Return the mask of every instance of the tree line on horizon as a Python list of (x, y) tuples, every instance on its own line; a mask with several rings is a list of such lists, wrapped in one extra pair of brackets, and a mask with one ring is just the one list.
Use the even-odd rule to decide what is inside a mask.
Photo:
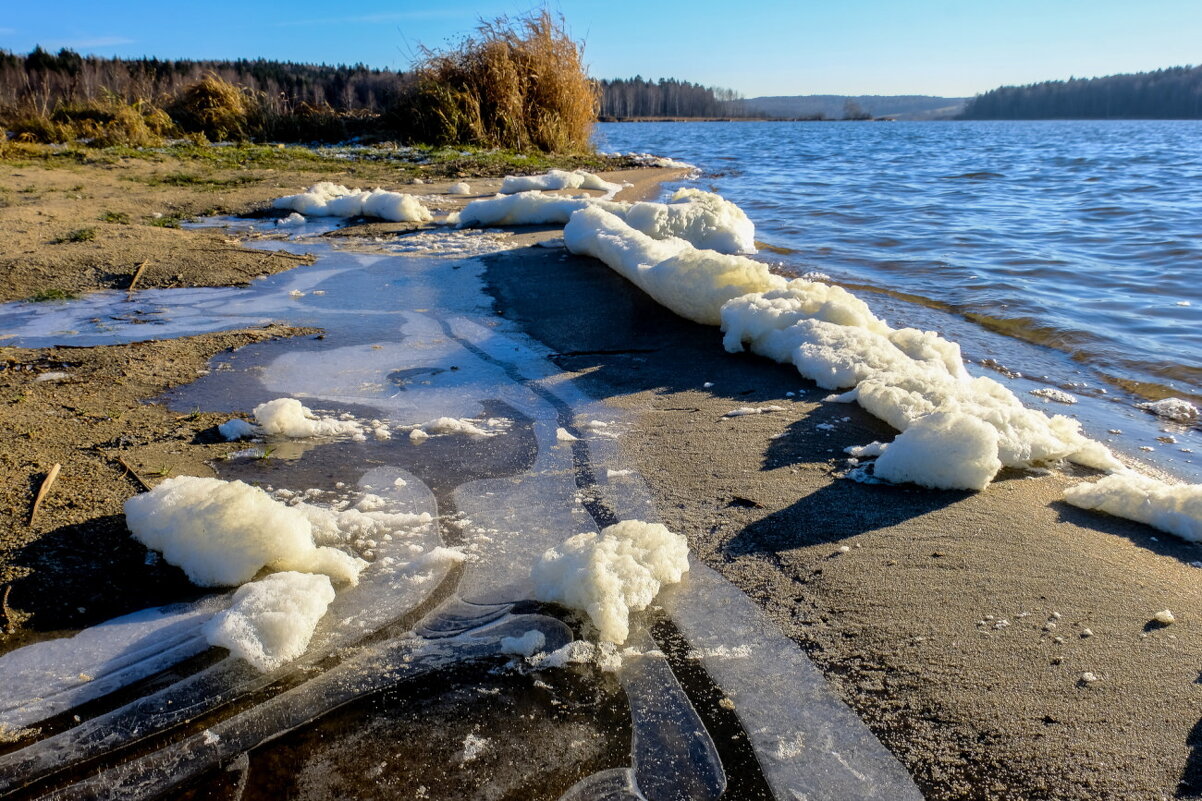
[[(356, 65), (321, 65), (258, 59), (206, 60), (142, 58), (130, 59), (83, 56), (67, 48), (52, 54), (38, 46), (26, 56), (0, 50), (0, 107), (31, 107), (47, 113), (59, 105), (93, 101), (114, 95), (127, 102), (171, 96), (210, 75), (258, 94), (273, 112), (282, 113), (303, 105), (343, 112), (383, 113), (414, 84), (416, 74)], [(648, 80), (638, 76), (627, 79), (603, 79), (597, 82), (599, 116), (603, 118), (764, 116), (747, 111), (742, 96), (733, 90), (702, 85), (671, 78)]]
[(412, 81), (412, 74), (368, 67), (361, 64), (329, 66), (257, 59), (205, 60), (142, 58), (130, 59), (83, 56), (67, 48), (52, 54), (39, 46), (25, 56), (0, 49), (0, 106), (36, 108), (46, 113), (58, 105), (93, 101), (114, 95), (127, 102), (170, 96), (210, 75), (259, 94), (275, 111), (305, 105), (345, 111), (382, 112)]
[(1005, 86), (983, 93), (970, 100), (958, 118), (967, 120), (1098, 119), (1202, 119), (1202, 67), (1185, 66), (1132, 74), (1121, 74), (1096, 78), (1049, 81), (1022, 86)]
[(599, 81), (601, 120), (657, 117), (678, 118), (699, 118), (765, 116), (761, 113), (749, 111), (742, 96), (734, 90), (717, 87), (707, 87), (686, 81), (662, 78), (655, 81), (636, 76), (628, 79), (603, 79)]

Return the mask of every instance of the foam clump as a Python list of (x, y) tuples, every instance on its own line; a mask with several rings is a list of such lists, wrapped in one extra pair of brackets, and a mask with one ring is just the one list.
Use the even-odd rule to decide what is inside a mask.
[(557, 547), (547, 550), (533, 569), (535, 597), (539, 600), (557, 602), (586, 612), (599, 631), (601, 640), (617, 644), (624, 643), (629, 633), (629, 613), (647, 608), (663, 585), (677, 583), (688, 569), (688, 546), (684, 537), (673, 533), (660, 524), (629, 520), (606, 527), (600, 533), (590, 532), (576, 535)]
[(977, 418), (963, 414), (942, 412), (925, 416), (903, 432), (881, 453), (874, 465), (874, 476), (896, 483), (909, 482), (936, 489), (983, 490), (1003, 466), (998, 457), (997, 430)]
[(668, 203), (642, 202), (632, 204), (596, 198), (568, 198), (544, 194), (534, 190), (471, 201), (453, 220), (461, 227), (507, 225), (567, 224), (573, 214), (587, 208), (600, 208), (624, 221), (633, 229), (655, 239), (682, 239), (695, 247), (731, 254), (756, 252), (754, 224), (738, 206), (713, 193), (687, 188), (676, 191)]
[(463, 195), (473, 194), (469, 184), (465, 182), (458, 182), (451, 185), (448, 189), (448, 194)]
[(258, 435), (259, 429), (253, 424), (245, 420), (238, 418), (233, 418), (223, 423), (218, 426), (218, 431), (225, 440), (229, 441), (233, 441), (250, 438)]
[(586, 207), (572, 215), (564, 230), (565, 244), (572, 253), (597, 258), (679, 316), (704, 324), (717, 325), (721, 322), (720, 310), (726, 302), (749, 293), (766, 292), (785, 287), (787, 280), (771, 273), (766, 265), (746, 257), (696, 249), (683, 239), (673, 238), (659, 240), (633, 228), (616, 215), (597, 207)]
[[(454, 418), (445, 416), (414, 426), (401, 428), (410, 431), (410, 440), (423, 441), (431, 436), (446, 435), (465, 435), (475, 439), (480, 439), (494, 436), (497, 431), (481, 427), (476, 421), (469, 418)], [(485, 424), (503, 426), (507, 421), (496, 419), (491, 419)]]
[(620, 185), (608, 182), (593, 174), (582, 170), (568, 171), (554, 169), (545, 174), (530, 176), (506, 176), (499, 191), (503, 194), (512, 194), (534, 190), (593, 189), (613, 194), (622, 189)]
[(1160, 417), (1181, 423), (1195, 423), (1202, 417), (1202, 412), (1190, 402), (1180, 398), (1171, 397), (1152, 402), (1147, 402), (1136, 404), (1138, 408), (1148, 411)]
[(505, 637), (500, 640), (500, 647), (501, 653), (518, 655), (526, 657), (530, 657), (543, 650), (546, 641), (543, 633), (536, 630), (531, 630), (519, 637)]
[(722, 253), (755, 253), (755, 226), (740, 207), (716, 194), (692, 188), (682, 188), (675, 192), (668, 203), (641, 202), (633, 204), (626, 213), (625, 220), (631, 227), (657, 239), (673, 237), (684, 239), (697, 248), (715, 250)]
[(302, 193), (281, 197), (273, 201), (272, 206), (277, 209), (288, 209), (306, 216), (329, 216), (345, 218), (361, 216), (374, 217), (393, 222), (424, 222), (432, 219), (432, 215), (416, 197), (404, 193), (390, 192), (378, 188), (368, 192), (327, 182), (319, 182)]
[(336, 548), (315, 545), (311, 522), (301, 511), (273, 499), (264, 491), (239, 481), (228, 482), (212, 478), (181, 476), (165, 480), (149, 492), (131, 498), (125, 502), (126, 523), (135, 539), (150, 549), (161, 552), (166, 562), (181, 568), (192, 582), (201, 586), (238, 586), (251, 580), (262, 569), (323, 574), (340, 583), (354, 584), (367, 563)]
[(616, 214), (624, 215), (630, 204), (591, 198), (568, 198), (544, 194), (538, 191), (528, 191), (471, 201), (453, 218), (460, 228), (467, 227), (565, 224), (574, 212), (594, 205)]
[(1122, 472), (1107, 476), (1096, 482), (1078, 484), (1065, 490), (1064, 497), (1068, 503), (1081, 508), (1105, 512), (1109, 514), (1143, 523), (1186, 540), (1196, 542), (1202, 541), (1202, 485), (1171, 485), (1159, 480), (1132, 472)]
[(328, 576), (288, 571), (273, 574), (239, 588), (234, 594), (230, 607), (214, 616), (202, 629), (209, 644), (228, 648), (233, 656), (240, 657), (262, 672), (269, 672), (302, 655), (307, 648), (317, 624), (335, 597), (335, 593)]
[(362, 434), (362, 427), (358, 422), (318, 416), (294, 398), (279, 398), (254, 407), (253, 414), (261, 432), (270, 435), (278, 435), (295, 438)]

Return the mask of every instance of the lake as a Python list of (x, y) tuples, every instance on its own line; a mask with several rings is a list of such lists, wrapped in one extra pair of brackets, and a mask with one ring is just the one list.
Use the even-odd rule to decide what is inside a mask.
[(1145, 458), (1154, 447), (1159, 466), (1196, 481), (1200, 473), (1188, 451), (1196, 450), (1196, 428), (1161, 425), (1164, 421), (1127, 411), (1139, 402), (1171, 396), (1202, 400), (1202, 160), (1202, 123), (1191, 121), (1054, 121), (1042, 122), (842, 123), (613, 123), (597, 125), (595, 139), (601, 151), (650, 152), (686, 161), (702, 170), (697, 183), (739, 204), (756, 223), (763, 257), (796, 274), (822, 273), (857, 293), (894, 324), (937, 329), (961, 343), (968, 359), (1007, 377), (1019, 372), (1036, 383), (1095, 401), (1070, 407), (1095, 437), (1122, 430), (1117, 446)]

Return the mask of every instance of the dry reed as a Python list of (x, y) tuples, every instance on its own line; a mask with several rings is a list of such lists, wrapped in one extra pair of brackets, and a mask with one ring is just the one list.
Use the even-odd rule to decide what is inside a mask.
[(234, 85), (213, 74), (209, 75), (183, 89), (168, 106), (167, 110), (170, 116), (183, 131), (203, 135), (213, 141), (244, 140), (250, 138), (255, 128), (261, 104), (250, 92)]
[(392, 116), (394, 125), (411, 139), (432, 144), (455, 144), (564, 153), (589, 151), (589, 134), (598, 110), (598, 87), (587, 75), (582, 60), (582, 47), (567, 35), (562, 23), (545, 10), (515, 21), (505, 17), (478, 25), (476, 36), (464, 39), (457, 48), (440, 53), (423, 47), (415, 86)]

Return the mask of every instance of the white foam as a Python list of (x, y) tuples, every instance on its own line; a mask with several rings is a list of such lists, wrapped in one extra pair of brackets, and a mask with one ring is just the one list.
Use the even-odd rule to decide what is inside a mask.
[(577, 535), (560, 545), (545, 552), (532, 571), (536, 599), (554, 601), (586, 612), (599, 631), (601, 640), (621, 644), (629, 634), (629, 612), (646, 609), (663, 585), (677, 583), (688, 569), (688, 546), (684, 537), (671, 532), (661, 524), (627, 520), (605, 528), (600, 533), (590, 532)]
[(458, 182), (451, 185), (447, 190), (449, 194), (462, 195), (473, 194), (469, 184), (465, 182)]
[(443, 416), (412, 427), (401, 427), (401, 430), (409, 430), (410, 439), (416, 441), (423, 441), (430, 436), (447, 435), (465, 435), (475, 439), (490, 437), (498, 433), (498, 429), (506, 427), (509, 421), (497, 419), (490, 420), (485, 423), (496, 428), (485, 428), (478, 424), (480, 421), (467, 418), (455, 418)]
[(766, 265), (745, 257), (695, 249), (685, 240), (673, 238), (658, 240), (632, 228), (617, 216), (598, 207), (588, 207), (574, 213), (564, 229), (565, 244), (571, 252), (599, 259), (676, 314), (703, 324), (716, 325), (721, 322), (720, 310), (727, 301), (754, 292), (765, 292), (785, 287), (786, 280), (771, 273)]
[(753, 223), (739, 207), (716, 194), (692, 188), (681, 188), (672, 195), (669, 203), (642, 202), (633, 204), (626, 212), (625, 219), (630, 226), (657, 239), (673, 237), (684, 239), (696, 247), (726, 253), (755, 253), (755, 228)]
[(1031, 390), (1028, 392), (1033, 396), (1049, 401), (1070, 405), (1078, 403), (1077, 397), (1058, 389), (1045, 387)]
[(538, 191), (528, 191), (515, 194), (475, 200), (467, 204), (451, 221), (463, 227), (565, 224), (573, 213), (587, 207), (596, 206), (617, 214), (624, 214), (629, 204), (590, 198), (569, 198), (544, 194)]
[(874, 475), (895, 483), (910, 482), (931, 488), (981, 490), (989, 484), (1002, 466), (998, 456), (997, 430), (979, 419), (962, 413), (938, 412), (921, 418), (899, 435), (880, 455), (875, 463)]
[(1066, 489), (1064, 496), (1067, 503), (1086, 509), (1096, 510), (1143, 523), (1193, 542), (1202, 541), (1202, 485), (1172, 485), (1131, 471), (1107, 476), (1096, 482), (1079, 484)]
[(770, 405), (762, 407), (739, 407), (724, 413), (723, 417), (738, 417), (765, 414), (785, 411), (784, 407), (777, 405)]
[(239, 588), (234, 594), (230, 608), (217, 614), (204, 625), (203, 632), (210, 644), (228, 648), (232, 655), (240, 657), (262, 672), (268, 672), (302, 655), (308, 646), (316, 626), (336, 594), (327, 576), (288, 571), (273, 574)]
[(246, 438), (250, 438), (257, 435), (259, 430), (256, 426), (245, 420), (238, 418), (233, 418), (218, 426), (219, 433), (228, 441), (233, 441)]
[(278, 398), (255, 407), (253, 414), (262, 433), (297, 438), (362, 434), (364, 428), (358, 423), (351, 420), (340, 420), (330, 417), (318, 416), (294, 398)]
[(161, 552), (166, 561), (182, 569), (194, 583), (203, 586), (236, 586), (251, 580), (261, 569), (322, 573), (339, 582), (355, 583), (366, 563), (336, 548), (316, 546), (310, 521), (299, 509), (278, 502), (261, 490), (239, 481), (228, 482), (210, 478), (183, 476), (166, 479), (149, 492), (129, 499), (125, 504), (126, 522), (134, 538), (149, 548)]
[(676, 192), (668, 203), (641, 202), (632, 204), (593, 198), (568, 198), (529, 191), (472, 201), (450, 220), (461, 226), (566, 224), (575, 212), (588, 208), (600, 208), (624, 220), (633, 228), (655, 239), (681, 238), (696, 247), (730, 254), (755, 252), (754, 224), (739, 207), (715, 194), (693, 189), (681, 189)]
[(543, 650), (545, 643), (545, 636), (541, 631), (531, 630), (519, 637), (503, 637), (500, 642), (500, 648), (502, 653), (519, 655), (529, 657)]
[(1155, 414), (1160, 417), (1182, 423), (1192, 423), (1197, 422), (1202, 414), (1198, 408), (1190, 402), (1180, 398), (1165, 398), (1158, 401), (1139, 403), (1137, 407)]
[[(365, 216), (400, 222), (422, 222), (432, 220), (432, 215), (420, 201), (411, 195), (377, 189), (367, 192), (327, 182), (319, 182), (302, 193), (281, 197), (273, 201), (272, 206), (278, 209), (289, 209), (306, 216), (321, 216), (348, 217)], [(290, 214), (287, 225), (296, 224)]]
[(500, 191), (503, 195), (536, 190), (590, 189), (603, 191), (610, 195), (622, 189), (620, 185), (607, 182), (592, 173), (580, 170), (570, 172), (554, 169), (545, 174), (530, 176), (505, 176)]

